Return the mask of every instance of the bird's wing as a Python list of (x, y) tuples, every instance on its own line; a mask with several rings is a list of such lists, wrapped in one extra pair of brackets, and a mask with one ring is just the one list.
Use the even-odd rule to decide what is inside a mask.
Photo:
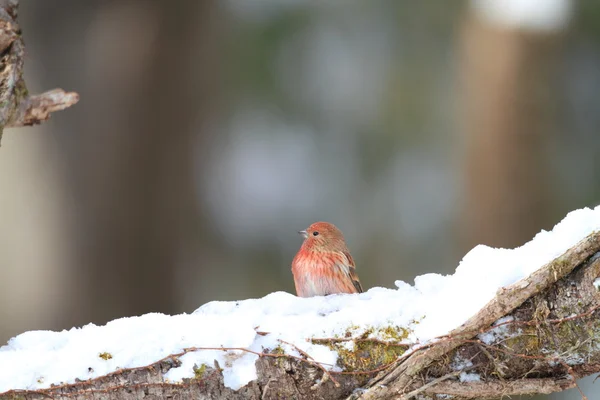
[(356, 273), (356, 269), (354, 261), (351, 255), (348, 251), (343, 251), (343, 256), (347, 259), (347, 263), (344, 263), (340, 266), (347, 275), (350, 280), (351, 280), (352, 284), (358, 293), (362, 293), (363, 289), (361, 285), (358, 277)]

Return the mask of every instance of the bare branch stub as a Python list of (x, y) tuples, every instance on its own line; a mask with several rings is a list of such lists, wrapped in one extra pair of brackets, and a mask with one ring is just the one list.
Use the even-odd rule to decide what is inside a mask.
[(78, 94), (73, 92), (68, 93), (60, 89), (52, 90), (39, 95), (29, 95), (23, 76), (23, 71), (25, 55), (25, 50), (20, 28), (17, 21), (18, 0), (0, 0), (0, 140), (4, 128), (27, 126), (38, 124), (48, 119), (52, 112), (62, 110), (76, 103), (79, 99)]
[(44, 93), (27, 97), (19, 104), (13, 115), (13, 119), (4, 127), (12, 127), (29, 126), (41, 123), (49, 118), (51, 113), (65, 109), (78, 102), (79, 98), (78, 94), (74, 92), (66, 92), (61, 89), (55, 89)]

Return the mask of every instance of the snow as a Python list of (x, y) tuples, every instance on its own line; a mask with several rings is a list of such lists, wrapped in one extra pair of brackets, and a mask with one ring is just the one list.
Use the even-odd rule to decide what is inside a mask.
[[(479, 340), (486, 344), (490, 345), (504, 339), (509, 337), (509, 326), (507, 323), (514, 320), (513, 316), (509, 316), (498, 319), (493, 325), (500, 325), (495, 328), (483, 333), (478, 335)], [(520, 333), (521, 329), (518, 329), (519, 334)]]
[[(89, 325), (60, 332), (34, 331), (24, 333), (12, 339), (0, 349), (0, 393), (12, 389), (41, 389), (51, 385), (89, 379), (123, 368), (144, 366), (191, 347), (214, 348), (189, 352), (181, 357), (182, 365), (169, 371), (166, 377), (171, 383), (194, 376), (194, 368), (205, 364), (213, 368), (216, 361), (223, 370), (225, 385), (236, 390), (256, 378), (255, 362), (258, 355), (239, 350), (224, 351), (220, 348), (242, 348), (257, 352), (279, 348), (290, 354), (299, 355), (294, 346), (309, 354), (327, 368), (336, 368), (337, 353), (325, 346), (314, 344), (307, 339), (350, 335), (359, 336), (369, 330), (370, 336), (385, 340), (392, 340), (382, 329), (390, 327), (401, 327), (409, 331), (405, 343), (423, 343), (445, 334), (463, 323), (494, 297), (498, 289), (517, 282), (561, 254), (593, 231), (600, 229), (600, 206), (593, 209), (574, 210), (550, 232), (542, 231), (531, 241), (516, 249), (495, 249), (480, 245), (471, 250), (460, 263), (453, 275), (427, 274), (416, 277), (414, 285), (396, 280), (396, 289), (376, 287), (358, 295), (335, 295), (324, 297), (300, 298), (284, 292), (276, 292), (259, 299), (207, 303), (193, 313), (170, 316), (154, 313), (136, 317), (116, 319), (103, 326)], [(480, 338), (486, 342), (503, 333), (503, 327), (498, 327)], [(476, 379), (475, 375), (464, 372), (463, 380)]]
[(564, 29), (570, 21), (573, 10), (573, 0), (471, 0), (472, 7), (478, 14), (489, 22), (500, 26), (515, 29), (521, 29), (536, 32), (549, 32), (558, 31)]
[(600, 292), (600, 278), (596, 278), (593, 282), (594, 288), (595, 286), (596, 290), (599, 290)]
[(473, 364), (471, 360), (466, 360), (462, 358), (458, 355), (456, 355), (454, 360), (451, 366), (453, 370), (458, 370), (456, 371), (468, 369), (473, 367)]
[(462, 372), (459, 377), (460, 382), (480, 382), (481, 378), (479, 374)]

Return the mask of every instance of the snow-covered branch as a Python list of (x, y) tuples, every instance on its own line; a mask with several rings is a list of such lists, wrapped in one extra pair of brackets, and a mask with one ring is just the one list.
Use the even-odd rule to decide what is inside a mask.
[(2, 0), (0, 4), (0, 140), (4, 128), (25, 126), (38, 124), (49, 118), (51, 113), (68, 108), (79, 100), (78, 94), (73, 92), (68, 93), (59, 88), (37, 95), (29, 95), (23, 76), (23, 71), (25, 56), (25, 49), (20, 28), (17, 22), (17, 16), (18, 0)]
[(576, 386), (577, 379), (600, 371), (599, 322), (600, 296), (600, 208), (573, 211), (550, 232), (542, 232), (522, 247), (512, 250), (477, 247), (467, 254), (452, 276), (429, 274), (415, 278), (415, 286), (396, 281), (397, 289), (373, 288), (363, 294), (300, 298), (279, 291), (263, 298), (232, 302), (210, 302), (191, 314), (171, 316), (153, 314), (117, 320), (100, 327), (92, 325), (61, 332), (27, 332), (13, 339), (0, 352), (0, 398), (96, 398), (136, 399), (151, 395), (160, 397), (250, 399), (292, 398), (327, 399), (435, 398), (440, 393), (466, 399), (555, 392)]
[(600, 232), (594, 232), (569, 250), (526, 278), (499, 290), (495, 298), (465, 323), (425, 349), (413, 352), (408, 359), (368, 384), (370, 388), (360, 397), (364, 399), (378, 399), (401, 395), (425, 386), (430, 381), (463, 370), (462, 381), (431, 386), (422, 392), (433, 395), (443, 393), (461, 398), (484, 398), (526, 394), (549, 393), (575, 387), (575, 379), (600, 371), (600, 353), (596, 345), (600, 332), (600, 326), (597, 321), (597, 311), (600, 307), (600, 294), (595, 283), (600, 274), (600, 259), (596, 256), (600, 250)]

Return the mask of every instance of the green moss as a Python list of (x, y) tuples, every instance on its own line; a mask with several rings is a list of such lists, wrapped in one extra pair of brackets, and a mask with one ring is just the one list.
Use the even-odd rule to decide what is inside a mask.
[[(347, 371), (368, 371), (393, 362), (406, 351), (407, 346), (399, 343), (407, 338), (412, 331), (407, 328), (392, 325), (380, 328), (366, 327), (368, 328), (353, 325), (348, 327), (341, 337), (337, 337), (330, 341), (319, 341), (319, 343), (325, 345), (338, 353), (338, 366)], [(355, 338), (351, 341), (339, 341), (334, 339), (346, 339)]]
[[(283, 355), (286, 354), (285, 351), (281, 345), (279, 345), (272, 350), (268, 350), (268, 353), (271, 354)], [(284, 357), (277, 357), (276, 359), (275, 357), (275, 362), (279, 367), (283, 367), (285, 362), (286, 362), (286, 358)]]
[(505, 339), (503, 344), (514, 352), (526, 354), (539, 354), (543, 352), (549, 354), (561, 354), (565, 356), (574, 356), (578, 353), (589, 353), (593, 351), (592, 345), (594, 340), (586, 341), (587, 338), (593, 338), (597, 336), (597, 330), (600, 324), (589, 324), (581, 323), (576, 320), (571, 321), (566, 321), (562, 323), (549, 325), (541, 324), (537, 326), (521, 327), (518, 335)]
[(506, 337), (503, 341), (503, 345), (507, 348), (514, 352), (518, 353), (527, 354), (538, 354), (540, 350), (540, 339), (537, 334), (536, 327), (524, 327), (521, 334), (513, 336)]
[(104, 352), (99, 354), (99, 358), (100, 358), (106, 361), (113, 358), (113, 357), (110, 353), (106, 352)]
[(585, 326), (574, 321), (568, 321), (557, 325), (556, 331), (558, 332), (557, 342), (560, 344), (560, 348), (556, 349), (562, 352), (577, 348), (581, 351), (581, 346), (582, 338), (584, 338)]
[[(358, 338), (360, 339), (375, 338), (386, 341), (400, 341), (406, 339), (412, 330), (398, 326), (392, 325), (381, 328), (365, 327), (355, 325), (351, 325), (346, 330), (342, 338)], [(411, 324), (417, 324), (419, 321), (412, 321)], [(336, 336), (336, 338), (340, 338), (340, 336)]]
[(193, 366), (194, 378), (199, 380), (203, 378), (207, 368), (207, 366), (206, 364), (202, 364), (198, 367), (196, 364)]
[(393, 362), (406, 351), (406, 346), (402, 346), (371, 341), (359, 341), (354, 344), (354, 348), (350, 349), (342, 343), (335, 343), (328, 346), (332, 349), (338, 352), (338, 365), (346, 371), (368, 371)]
[(399, 341), (403, 340), (407, 338), (411, 332), (409, 329), (397, 326), (389, 326), (384, 328), (383, 328), (376, 331), (376, 334), (381, 337), (385, 340), (392, 340)]
[(273, 348), (275, 349), (269, 351), (269, 354), (281, 354), (281, 355), (285, 354), (285, 352), (281, 345), (276, 346), (278, 347)]
[(29, 95), (28, 89), (27, 88), (23, 79), (20, 79), (15, 86), (15, 93), (17, 97), (17, 103), (21, 101), (21, 100)]

